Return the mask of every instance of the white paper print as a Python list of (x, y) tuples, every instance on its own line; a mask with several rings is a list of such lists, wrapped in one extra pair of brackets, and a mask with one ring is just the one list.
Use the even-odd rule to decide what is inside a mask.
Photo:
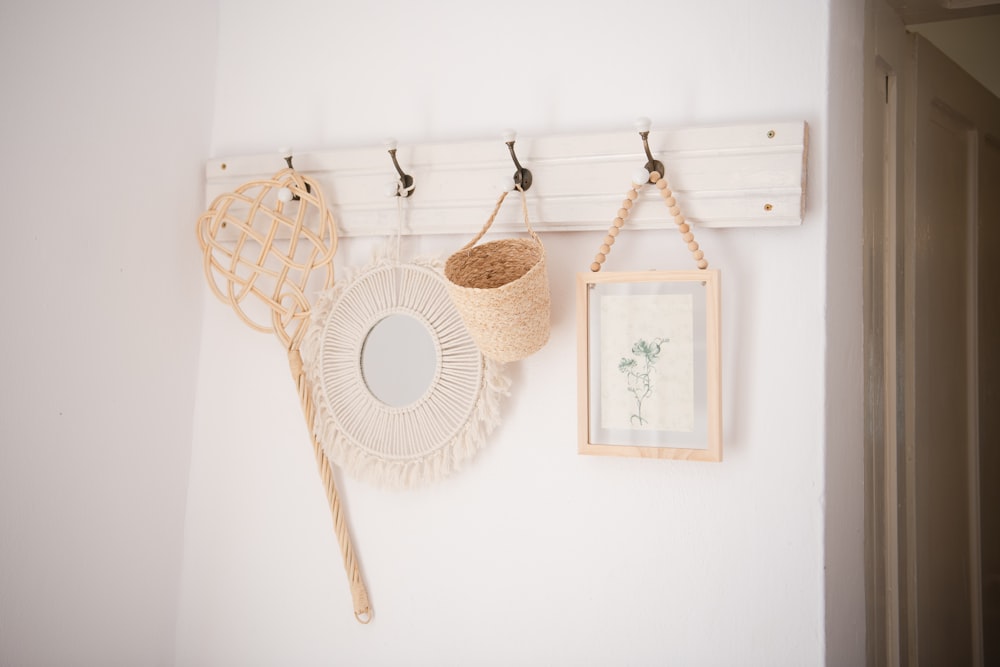
[(659, 294), (653, 295), (604, 296), (600, 300), (601, 427), (608, 429), (656, 430), (691, 432), (694, 427), (694, 382), (693, 297), (689, 294)]

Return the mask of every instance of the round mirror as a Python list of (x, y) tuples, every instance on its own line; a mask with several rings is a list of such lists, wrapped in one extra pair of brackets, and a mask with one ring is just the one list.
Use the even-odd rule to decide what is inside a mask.
[(379, 400), (392, 407), (404, 407), (412, 404), (426, 394), (432, 383), (437, 369), (438, 355), (431, 333), (423, 323), (411, 315), (399, 313), (384, 317), (372, 327), (365, 339), (361, 355), (361, 365), (362, 375), (369, 390)]
[(437, 262), (400, 263), (381, 260), (320, 294), (300, 349), (315, 408), (312, 429), (328, 458), (352, 476), (386, 487), (406, 488), (440, 479), (458, 469), (478, 451), (500, 419), (500, 403), (510, 384), (501, 364), (484, 357), (470, 335), (448, 294), (448, 285)]

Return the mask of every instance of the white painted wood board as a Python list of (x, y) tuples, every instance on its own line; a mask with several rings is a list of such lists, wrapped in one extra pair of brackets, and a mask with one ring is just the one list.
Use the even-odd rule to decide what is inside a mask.
[[(664, 163), (667, 177), (683, 213), (695, 227), (759, 227), (800, 225), (804, 212), (808, 135), (806, 123), (797, 121), (650, 131), (649, 144), (654, 157)], [(537, 231), (576, 231), (607, 230), (630, 184), (632, 173), (647, 162), (639, 134), (632, 131), (596, 134), (518, 137), (514, 147), (522, 166), (532, 171), (533, 181), (527, 195), (530, 220)], [(404, 234), (474, 234), (486, 222), (503, 185), (516, 171), (507, 147), (498, 134), (496, 140), (398, 145), (397, 157), (404, 172), (414, 177), (414, 195), (403, 200)], [(386, 148), (380, 147), (293, 152), (293, 165), (320, 183), (342, 236), (385, 235), (399, 228), (396, 197), (386, 195), (386, 187), (398, 177)], [(206, 203), (250, 180), (267, 178), (286, 166), (278, 151), (272, 154), (226, 157), (209, 160), (206, 167)], [(652, 187), (646, 186), (625, 225), (636, 230), (671, 226), (673, 220)], [(517, 201), (511, 198), (502, 208), (493, 228), (496, 232), (517, 232), (524, 229)]]

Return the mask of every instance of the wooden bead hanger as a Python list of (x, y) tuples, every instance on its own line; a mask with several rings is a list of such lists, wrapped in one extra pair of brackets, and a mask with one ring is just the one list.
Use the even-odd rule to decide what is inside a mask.
[(642, 140), (647, 159), (647, 163), (633, 174), (631, 187), (627, 192), (602, 244), (590, 267), (592, 272), (599, 272), (618, 236), (631, 209), (638, 196), (638, 190), (647, 183), (652, 183), (657, 187), (664, 202), (673, 218), (683, 240), (692, 254), (698, 269), (707, 269), (709, 263), (704, 258), (704, 253), (694, 239), (694, 235), (681, 211), (664, 175), (663, 163), (654, 159), (648, 145), (648, 138), (651, 122), (646, 118), (638, 118), (635, 124)]

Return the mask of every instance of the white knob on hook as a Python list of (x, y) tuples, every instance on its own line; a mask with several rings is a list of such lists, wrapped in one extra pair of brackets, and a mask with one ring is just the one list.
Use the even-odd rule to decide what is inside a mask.
[(637, 185), (641, 185), (645, 184), (649, 182), (650, 172), (644, 167), (640, 167), (634, 171), (631, 178), (632, 182)]
[(502, 131), (502, 138), (505, 143), (511, 142), (515, 141), (517, 134), (515, 130), (508, 128)]
[(515, 182), (512, 174), (511, 176), (501, 179), (497, 184), (496, 188), (502, 192), (511, 192), (515, 190)]
[(397, 181), (388, 182), (385, 184), (384, 191), (385, 196), (390, 197), (394, 197), (400, 194), (400, 183), (397, 179)]
[(279, 149), (279, 151), (281, 157), (286, 159), (292, 157), (292, 149), (289, 147), (283, 147)]
[(383, 144), (386, 149), (390, 151), (396, 149), (398, 144), (396, 139), (391, 137), (383, 139)]
[(292, 201), (293, 195), (291, 189), (286, 186), (279, 189), (277, 193), (277, 198), (282, 202), (286, 203)]
[(637, 117), (634, 122), (634, 126), (637, 132), (646, 132), (650, 131), (651, 125), (651, 120), (646, 117)]

